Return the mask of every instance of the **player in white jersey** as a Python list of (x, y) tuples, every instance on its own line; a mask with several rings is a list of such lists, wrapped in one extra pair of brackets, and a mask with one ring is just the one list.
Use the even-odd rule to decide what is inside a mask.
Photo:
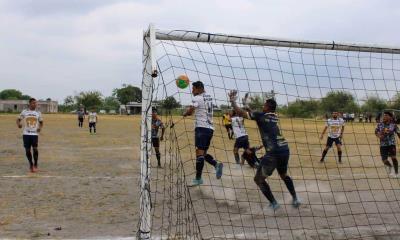
[(201, 81), (197, 81), (192, 83), (192, 93), (194, 96), (192, 101), (192, 105), (187, 109), (183, 115), (184, 117), (192, 115), (194, 112), (195, 118), (195, 136), (196, 158), (196, 176), (193, 180), (193, 185), (199, 185), (203, 183), (202, 176), (202, 172), (204, 165), (204, 161), (206, 161), (210, 164), (214, 166), (216, 170), (216, 178), (220, 179), (222, 175), (223, 164), (215, 160), (211, 155), (207, 153), (213, 134), (214, 129), (213, 124), (213, 106), (212, 97), (205, 92), (203, 83)]
[(88, 118), (90, 134), (92, 134), (92, 127), (93, 129), (94, 134), (96, 134), (96, 125), (98, 121), (98, 117), (96, 111), (93, 109), (89, 114)]
[[(40, 112), (36, 110), (37, 104), (36, 99), (32, 98), (29, 101), (29, 108), (22, 111), (18, 118), (16, 122), (19, 129), (24, 126), (23, 133), (23, 142), (31, 173), (32, 172), (37, 172), (38, 166), (38, 155), (39, 157), (38, 148), (38, 134), (41, 130), (43, 126), (43, 121), (42, 116)], [(31, 147), (33, 150), (33, 157), (34, 163), (32, 159)]]
[[(233, 110), (232, 113), (231, 122), (235, 139), (236, 139), (235, 142), (233, 151), (235, 158), (236, 163), (238, 164), (240, 163), (239, 150), (241, 148), (245, 149), (243, 150), (245, 151), (249, 150), (249, 140), (247, 132), (244, 125), (244, 120), (242, 116), (237, 115), (235, 110)], [(242, 158), (242, 160), (242, 165), (244, 162)]]
[(328, 136), (326, 146), (324, 150), (323, 151), (322, 156), (320, 162), (324, 162), (324, 159), (329, 149), (330, 148), (331, 148), (334, 142), (336, 146), (338, 153), (339, 163), (343, 162), (342, 161), (342, 150), (341, 148), (342, 144), (341, 140), (343, 135), (345, 123), (343, 119), (338, 117), (338, 113), (337, 112), (333, 112), (332, 114), (332, 118), (328, 119), (326, 123), (326, 125), (320, 137), (321, 141), (322, 140), (325, 133), (328, 129)]

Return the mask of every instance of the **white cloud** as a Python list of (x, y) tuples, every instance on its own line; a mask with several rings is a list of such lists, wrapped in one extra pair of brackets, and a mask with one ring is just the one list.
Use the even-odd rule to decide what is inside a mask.
[(210, 32), (218, 32), (263, 35), (287, 38), (297, 38), (313, 40), (335, 40), (353, 42), (385, 43), (391, 45), (396, 45), (400, 36), (396, 25), (400, 15), (399, 4), (391, 1), (363, 0), (350, 1), (346, 0), (326, 1), (314, 0), (306, 1), (284, 0), (239, 0), (235, 1), (221, 0), (186, 1), (181, 0), (143, 1), (116, 1), (94, 0), (87, 1), (65, 0), (44, 0), (26, 1), (0, 0), (0, 69), (0, 89), (9, 88), (18, 88), (27, 93), (42, 98), (49, 97), (60, 100), (76, 91), (94, 89), (102, 91), (104, 95), (109, 95), (112, 89), (126, 83), (140, 85), (141, 77), (141, 61), (142, 33), (151, 21), (159, 28), (196, 30)]

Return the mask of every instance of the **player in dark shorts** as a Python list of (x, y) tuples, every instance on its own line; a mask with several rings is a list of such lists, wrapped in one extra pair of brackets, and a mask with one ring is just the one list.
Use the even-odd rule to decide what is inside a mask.
[(342, 163), (342, 139), (344, 131), (345, 125), (345, 121), (341, 118), (339, 116), (338, 112), (333, 112), (332, 114), (332, 118), (327, 119), (326, 124), (321, 134), (320, 139), (322, 140), (325, 133), (328, 129), (328, 136), (325, 148), (324, 147), (320, 161), (321, 163), (324, 162), (325, 156), (327, 155), (328, 151), (333, 145), (334, 142), (336, 146), (338, 154), (338, 159), (339, 163)]
[[(165, 129), (164, 125), (160, 118), (159, 118), (156, 110), (153, 110), (152, 113), (152, 132), (151, 130), (152, 136), (152, 146), (154, 147), (156, 154), (157, 162), (157, 166), (160, 167), (161, 167), (161, 155), (159, 149), (160, 145), (160, 141), (163, 141)], [(161, 127), (161, 136), (159, 136), (159, 130)]]
[[(39, 134), (43, 126), (43, 121), (42, 116), (40, 112), (36, 110), (37, 104), (36, 99), (32, 98), (29, 101), (29, 108), (22, 111), (16, 122), (19, 129), (24, 126), (23, 133), (23, 143), (25, 150), (26, 156), (28, 160), (31, 173), (34, 173), (38, 171), (38, 158), (39, 154), (38, 149), (38, 140)], [(32, 154), (31, 149), (33, 149), (33, 157)], [(34, 161), (32, 161), (32, 156), (33, 158)]]
[[(399, 178), (398, 169), (398, 161), (396, 157), (396, 142), (395, 133), (400, 139), (400, 132), (398, 126), (394, 123), (393, 114), (390, 112), (384, 112), (382, 121), (378, 124), (375, 130), (375, 135), (379, 138), (380, 142), (380, 154), (383, 162), (387, 169), (388, 174), (394, 178)], [(393, 165), (387, 160), (389, 156), (392, 160)], [(393, 166), (394, 168), (394, 172), (392, 172)]]
[(85, 112), (83, 108), (81, 108), (77, 111), (78, 119), (78, 127), (82, 128), (83, 127), (83, 123), (85, 118)]
[(263, 107), (263, 112), (252, 112), (250, 108), (246, 108), (246, 111), (238, 107), (236, 101), (237, 95), (237, 91), (231, 91), (229, 94), (230, 101), (232, 106), (239, 116), (256, 121), (266, 153), (261, 159), (260, 165), (257, 170), (254, 179), (255, 182), (258, 186), (263, 194), (270, 201), (270, 207), (274, 210), (278, 209), (280, 206), (273, 195), (269, 185), (266, 181), (267, 177), (272, 175), (273, 171), (276, 169), (284, 182), (293, 198), (292, 205), (297, 208), (301, 203), (297, 197), (294, 185), (291, 177), (287, 174), (289, 157), (290, 155), (288, 143), (282, 135), (278, 124), (280, 120), (275, 112), (277, 105), (276, 101), (273, 99), (267, 99)]
[(203, 184), (202, 173), (204, 166), (204, 161), (205, 161), (215, 167), (216, 173), (216, 178), (219, 179), (221, 178), (223, 170), (223, 163), (218, 161), (211, 155), (207, 153), (212, 139), (214, 130), (213, 123), (213, 100), (211, 96), (205, 92), (204, 86), (201, 81), (197, 81), (192, 83), (192, 93), (194, 96), (192, 101), (192, 105), (187, 109), (183, 115), (183, 117), (189, 116), (193, 114), (195, 115), (195, 136), (196, 158), (196, 175), (192, 182), (194, 186)]

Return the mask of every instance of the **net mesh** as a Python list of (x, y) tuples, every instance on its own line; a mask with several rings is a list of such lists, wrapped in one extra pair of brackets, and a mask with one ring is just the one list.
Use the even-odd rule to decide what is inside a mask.
[[(155, 153), (151, 154), (151, 190), (152, 236), (173, 239), (375, 239), (379, 237), (400, 237), (400, 180), (389, 176), (382, 162), (379, 150), (379, 141), (375, 135), (375, 118), (379, 119), (378, 109), (370, 113), (363, 112), (362, 121), (359, 120), (362, 105), (372, 98), (381, 100), (388, 105), (395, 104), (400, 82), (400, 56), (395, 54), (241, 45), (158, 40), (155, 44), (158, 74), (154, 80), (152, 100), (166, 128), (164, 139), (160, 145), (162, 168), (158, 168)], [(237, 90), (241, 99), (248, 92), (256, 109), (265, 98), (274, 97), (279, 105), (280, 125), (283, 135), (289, 141), (290, 155), (288, 174), (293, 178), (297, 193), (302, 200), (301, 208), (293, 208), (291, 204), (292, 199), (284, 183), (276, 172), (267, 180), (281, 208), (276, 211), (268, 208), (268, 202), (254, 182), (255, 169), (247, 165), (240, 166), (236, 164), (232, 150), (235, 141), (229, 138), (221, 117), (224, 111), (229, 108), (228, 95), (229, 90)], [(214, 166), (206, 164), (203, 173), (204, 185), (192, 187), (191, 182), (195, 175), (194, 117), (181, 118), (181, 114), (192, 99), (191, 86), (185, 89), (176, 88), (175, 77), (182, 74), (189, 76), (191, 82), (199, 80), (204, 83), (206, 92), (212, 96), (214, 104), (214, 135), (208, 152), (225, 165), (221, 180), (216, 179)], [(289, 112), (288, 107), (297, 101), (301, 105), (313, 100), (315, 105), (323, 105), (323, 99), (333, 92), (345, 92), (350, 94), (354, 101), (353, 108), (337, 102), (337, 111), (346, 111), (347, 120), (343, 137), (343, 162), (339, 164), (336, 148), (331, 148), (322, 164), (319, 159), (327, 141), (318, 139), (325, 125), (324, 116), (328, 111), (316, 111), (304, 117)], [(255, 122), (246, 119), (245, 125), (252, 146), (263, 145)], [(182, 106), (169, 107), (165, 100), (172, 97)], [(265, 153), (261, 150), (256, 154), (260, 157)]]

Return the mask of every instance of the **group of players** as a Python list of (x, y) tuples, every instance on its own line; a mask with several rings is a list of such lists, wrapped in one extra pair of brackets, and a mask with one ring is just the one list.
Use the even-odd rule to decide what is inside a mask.
[[(262, 111), (258, 112), (251, 109), (247, 106), (240, 108), (236, 102), (237, 98), (237, 91), (231, 91), (229, 95), (232, 111), (228, 114), (224, 114), (222, 121), (227, 130), (229, 139), (236, 138), (233, 150), (236, 164), (243, 164), (245, 159), (251, 167), (257, 168), (254, 180), (263, 194), (268, 199), (271, 208), (275, 210), (280, 207), (274, 196), (266, 179), (271, 176), (275, 169), (285, 184), (292, 197), (292, 203), (294, 207), (299, 207), (301, 203), (296, 193), (292, 179), (288, 174), (288, 165), (290, 152), (288, 143), (281, 133), (279, 125), (279, 119), (276, 113), (277, 104), (274, 99), (267, 99), (264, 104)], [(213, 98), (205, 92), (204, 84), (200, 81), (192, 83), (192, 92), (193, 96), (192, 105), (184, 112), (183, 117), (189, 116), (194, 114), (195, 122), (195, 130), (194, 132), (196, 152), (196, 175), (193, 181), (193, 185), (199, 185), (203, 184), (202, 173), (205, 162), (211, 164), (216, 169), (216, 178), (221, 179), (223, 170), (223, 163), (218, 161), (211, 155), (207, 152), (209, 148), (214, 131), (213, 116)], [(382, 121), (376, 126), (375, 135), (379, 138), (380, 144), (380, 152), (382, 160), (386, 167), (390, 176), (398, 178), (398, 163), (396, 157), (396, 143), (395, 134), (400, 138), (400, 130), (394, 122), (394, 118), (392, 112), (384, 112)], [(339, 117), (338, 112), (333, 112), (331, 118), (328, 119), (319, 139), (322, 139), (328, 130), (328, 138), (320, 160), (321, 164), (325, 161), (325, 157), (334, 142), (338, 152), (338, 162), (342, 164), (342, 141), (345, 125), (345, 121)], [(248, 119), (256, 121), (263, 145), (259, 147), (250, 147), (248, 135), (244, 125), (244, 119)], [(158, 162), (158, 166), (161, 166), (160, 159), (158, 129), (163, 129), (162, 138), (164, 134), (164, 125), (156, 113), (153, 113), (152, 128), (152, 132), (153, 146), (155, 147)], [(262, 148), (265, 148), (265, 155), (259, 159), (256, 155), (256, 151)], [(241, 162), (239, 155), (239, 148), (244, 148)], [(392, 164), (388, 160), (389, 156), (392, 160)]]
[[(245, 159), (253, 167), (257, 168), (254, 180), (274, 210), (280, 207), (274, 196), (266, 180), (276, 169), (287, 187), (293, 199), (292, 203), (295, 208), (300, 205), (292, 179), (287, 173), (290, 153), (288, 143), (281, 133), (279, 125), (279, 119), (276, 113), (277, 104), (274, 99), (267, 99), (264, 104), (262, 112), (254, 111), (248, 107), (240, 108), (236, 102), (237, 98), (237, 91), (230, 91), (229, 98), (233, 113), (229, 116), (232, 127), (230, 138), (235, 137), (235, 142), (233, 151), (235, 158), (235, 162), (243, 164)], [(200, 81), (192, 82), (192, 91), (193, 97), (192, 104), (184, 113), (183, 118), (194, 114), (195, 118), (195, 129), (194, 133), (196, 152), (196, 175), (193, 181), (193, 185), (199, 185), (203, 184), (202, 174), (205, 162), (215, 167), (217, 180), (222, 177), (224, 165), (207, 152), (209, 148), (214, 132), (213, 115), (213, 98), (205, 92), (204, 84)], [(16, 122), (19, 129), (24, 126), (23, 135), (23, 142), (31, 173), (38, 170), (38, 136), (43, 126), (43, 119), (41, 113), (36, 110), (37, 105), (36, 99), (30, 98), (28, 109), (22, 111)], [(391, 177), (398, 177), (398, 162), (396, 156), (396, 134), (400, 139), (400, 131), (391, 112), (384, 112), (382, 121), (376, 126), (375, 135), (380, 139), (380, 153), (383, 162)], [(322, 154), (320, 162), (324, 162), (325, 155), (335, 142), (338, 151), (339, 163), (342, 163), (342, 139), (344, 131), (344, 120), (338, 117), (338, 113), (334, 112), (332, 118), (328, 119), (320, 137), (322, 139), (326, 131), (329, 130), (326, 146)], [(165, 127), (155, 111), (152, 116), (152, 143), (156, 153), (157, 165), (161, 167), (160, 141), (164, 138)], [(256, 121), (263, 146), (250, 148), (248, 135), (244, 125), (244, 118)], [(93, 128), (96, 134), (97, 114), (93, 110), (89, 115), (89, 128), (91, 133)], [(78, 126), (82, 128), (85, 115), (83, 109), (78, 112)], [(264, 156), (258, 159), (255, 152), (263, 147), (265, 151)], [(240, 163), (239, 148), (245, 149)], [(161, 129), (161, 137), (159, 137), (159, 129)], [(393, 159), (391, 164), (387, 158)]]

